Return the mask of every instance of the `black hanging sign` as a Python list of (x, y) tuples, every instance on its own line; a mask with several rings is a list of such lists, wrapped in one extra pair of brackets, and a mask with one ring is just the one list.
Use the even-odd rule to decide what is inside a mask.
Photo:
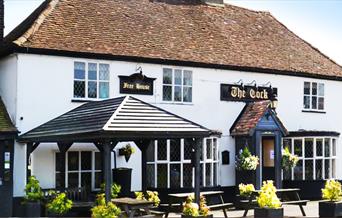
[(153, 95), (154, 89), (154, 82), (155, 78), (151, 78), (147, 77), (141, 73), (136, 73), (129, 76), (119, 76), (120, 80), (120, 93), (127, 94), (132, 94), (149, 95)]
[(221, 100), (224, 101), (247, 101), (245, 102), (264, 100), (272, 100), (276, 99), (277, 95), (277, 88), (268, 87), (256, 86), (250, 86), (227, 84), (221, 84)]

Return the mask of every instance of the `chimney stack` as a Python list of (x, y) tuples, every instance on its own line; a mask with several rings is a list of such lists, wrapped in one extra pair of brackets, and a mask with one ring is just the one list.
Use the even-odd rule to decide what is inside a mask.
[(0, 0), (0, 42), (2, 42), (4, 38), (4, 27), (5, 29), (4, 22), (4, 0)]
[(224, 7), (224, 0), (201, 0), (202, 2), (207, 4), (210, 5), (216, 6), (220, 6)]

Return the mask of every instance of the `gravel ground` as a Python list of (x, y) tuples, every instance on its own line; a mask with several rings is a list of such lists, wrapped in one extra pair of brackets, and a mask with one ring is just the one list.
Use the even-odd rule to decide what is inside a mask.
[[(310, 201), (304, 208), (305, 211), (307, 216), (305, 217), (311, 218), (318, 217), (318, 201)], [(293, 205), (285, 205), (284, 208), (284, 215), (287, 217), (303, 217), (300, 210), (299, 206)], [(236, 210), (234, 211), (228, 211), (228, 217), (242, 217), (244, 212), (245, 211), (240, 210)], [(215, 218), (224, 218), (223, 212), (221, 210), (219, 211), (212, 211), (213, 214)], [(180, 214), (175, 214), (173, 213), (169, 215), (170, 218), (179, 217), (180, 217)], [(253, 210), (248, 211), (248, 217), (253, 217)]]

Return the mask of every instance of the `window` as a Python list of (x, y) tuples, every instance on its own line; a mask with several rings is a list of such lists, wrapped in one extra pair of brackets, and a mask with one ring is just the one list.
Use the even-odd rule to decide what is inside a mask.
[(163, 101), (178, 102), (192, 102), (192, 71), (186, 70), (176, 69), (164, 68), (163, 71)]
[(333, 137), (302, 137), (300, 138), (285, 138), (283, 141), (283, 147), (289, 147), (290, 152), (299, 156), (299, 161), (296, 167), (290, 170), (283, 170), (283, 176), (284, 180), (321, 180), (335, 178), (336, 176), (336, 143), (337, 139)]
[[(147, 184), (149, 188), (183, 188), (181, 187), (189, 188), (194, 187), (194, 169), (191, 163), (192, 153), (192, 148), (190, 142), (186, 139), (174, 139), (170, 140), (159, 140), (150, 145), (147, 152)], [(218, 156), (218, 142), (217, 138), (206, 138), (204, 140), (203, 149), (201, 149), (201, 185), (209, 187), (210, 186), (217, 186)]]
[(309, 82), (304, 82), (304, 95), (303, 106), (305, 110), (312, 110), (323, 111), (324, 109), (324, 85), (323, 83)]
[(91, 99), (102, 99), (109, 98), (109, 65), (107, 64), (88, 63), (82, 62), (74, 62), (74, 98)]
[[(102, 179), (101, 164), (101, 156), (99, 152), (87, 151), (71, 151), (66, 153), (66, 163), (67, 163), (65, 168), (66, 172), (65, 176), (66, 178), (66, 187), (70, 188), (79, 187), (85, 187), (89, 190), (98, 190), (100, 187)], [(55, 157), (56, 167), (56, 188), (61, 188), (60, 173), (62, 168), (60, 160), (60, 153), (56, 153), (56, 159)]]

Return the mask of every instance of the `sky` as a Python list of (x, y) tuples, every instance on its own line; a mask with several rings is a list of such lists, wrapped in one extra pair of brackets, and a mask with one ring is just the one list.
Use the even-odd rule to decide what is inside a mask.
[[(268, 11), (291, 30), (299, 36), (308, 42), (338, 63), (342, 66), (342, 0), (223, 0), (227, 3), (254, 10)], [(5, 34), (8, 33), (31, 13), (44, 0), (5, 0)]]

